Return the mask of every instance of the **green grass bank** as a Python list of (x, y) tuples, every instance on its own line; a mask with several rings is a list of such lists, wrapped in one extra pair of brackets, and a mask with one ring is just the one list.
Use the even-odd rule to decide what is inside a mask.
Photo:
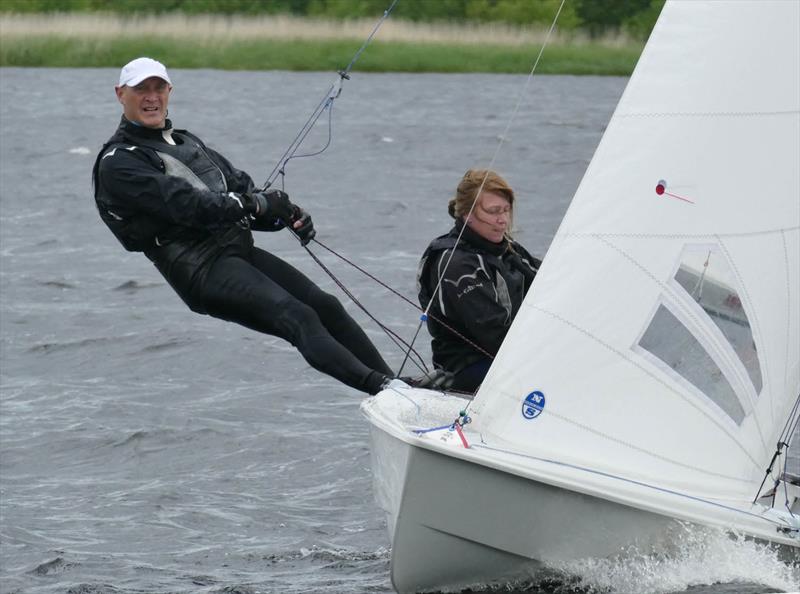
[[(3, 42), (0, 48), (0, 66), (35, 67), (118, 67), (134, 57), (145, 55), (161, 60), (171, 68), (204, 68), (230, 70), (291, 70), (332, 71), (345, 67), (359, 46), (359, 42), (343, 41), (254, 41), (232, 42), (211, 47), (200, 43), (176, 42), (159, 37), (120, 41), (42, 37), (17, 40), (12, 43)], [(374, 42), (356, 63), (355, 71), (384, 72), (445, 72), (529, 73), (540, 47), (483, 47), (420, 43)], [(541, 74), (610, 75), (629, 75), (639, 55), (636, 49), (592, 47), (548, 46), (536, 72)]]
[[(123, 20), (111, 15), (6, 15), (0, 15), (0, 67), (118, 67), (134, 57), (145, 55), (161, 60), (171, 68), (204, 68), (230, 70), (286, 70), (331, 71), (344, 68), (361, 45), (374, 24), (369, 22), (334, 23), (283, 17), (253, 19), (180, 16)], [(546, 36), (543, 30), (496, 26), (466, 26), (419, 24), (387, 21), (355, 66), (355, 71), (384, 72), (443, 72), (529, 73)], [(540, 74), (609, 75), (630, 75), (642, 48), (643, 43), (621, 38), (593, 40), (583, 36), (556, 34), (547, 46), (537, 69)]]

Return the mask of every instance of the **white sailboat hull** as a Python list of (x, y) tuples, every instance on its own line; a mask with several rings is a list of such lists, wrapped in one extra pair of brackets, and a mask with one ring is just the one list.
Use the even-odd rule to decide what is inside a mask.
[[(532, 577), (542, 565), (541, 560), (560, 561), (580, 558), (612, 556), (633, 543), (648, 548), (661, 541), (674, 521), (669, 518), (545, 484), (406, 443), (372, 426), (372, 450), (405, 460), (401, 483), (390, 487), (401, 495), (396, 507), (386, 509), (389, 524), (393, 526), (391, 577), (394, 587), (401, 593), (466, 587), (475, 584), (488, 584)], [(389, 479), (377, 473), (376, 482)]]
[[(460, 589), (477, 584), (488, 584), (532, 577), (544, 566), (586, 558), (610, 558), (629, 550), (639, 553), (670, 550), (674, 537), (692, 523), (738, 530), (760, 539), (797, 546), (791, 538), (758, 525), (757, 517), (740, 516), (743, 510), (717, 508), (713, 503), (684, 502), (681, 515), (668, 515), (669, 505), (676, 509), (675, 496), (648, 492), (645, 487), (546, 461), (541, 466), (553, 466), (556, 472), (521, 472), (513, 464), (513, 455), (483, 448), (479, 436), (464, 432), (471, 446), (468, 450), (458, 443), (417, 434), (412, 430), (422, 426), (407, 421), (434, 399), (437, 406), (448, 400), (458, 409), (459, 399), (419, 390), (389, 390), (365, 401), (361, 407), (371, 424), (371, 445), (376, 499), (386, 513), (392, 546), (391, 580), (398, 593)], [(630, 492), (639, 490), (639, 502), (636, 506)], [(608, 485), (621, 482), (616, 489)]]

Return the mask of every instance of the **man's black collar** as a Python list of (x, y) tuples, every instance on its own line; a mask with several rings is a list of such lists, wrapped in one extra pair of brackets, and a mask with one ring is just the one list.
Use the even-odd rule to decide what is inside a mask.
[(146, 127), (132, 122), (123, 115), (119, 127), (125, 134), (142, 138), (163, 139), (162, 132), (172, 128), (172, 121), (166, 118), (164, 128), (156, 129)]

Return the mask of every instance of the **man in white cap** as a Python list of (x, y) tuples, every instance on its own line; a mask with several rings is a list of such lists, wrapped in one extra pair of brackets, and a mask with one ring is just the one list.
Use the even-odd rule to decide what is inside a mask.
[(289, 226), (304, 246), (315, 234), (311, 218), (280, 190), (257, 191), (251, 177), (187, 131), (174, 129), (166, 114), (172, 83), (163, 63), (141, 56), (122, 67), (116, 93), (124, 112), (118, 129), (99, 152), (93, 170), (94, 195), (101, 218), (127, 250), (144, 252), (191, 310), (243, 325), (260, 332), (280, 337), (292, 343), (312, 366), (359, 390), (376, 394), (393, 374), (370, 340), (335, 297), (326, 293), (295, 268), (271, 253), (254, 246), (251, 230), (276, 231)]
[(171, 81), (163, 64), (150, 58), (142, 57), (130, 62), (123, 67), (120, 74), (119, 84), (115, 89), (119, 102), (123, 105), (124, 115), (129, 121), (138, 123), (145, 127), (159, 129), (165, 127), (169, 94), (172, 88)]

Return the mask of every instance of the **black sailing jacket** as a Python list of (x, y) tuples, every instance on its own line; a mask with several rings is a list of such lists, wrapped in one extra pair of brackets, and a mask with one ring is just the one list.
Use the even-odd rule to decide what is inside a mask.
[[(119, 128), (99, 152), (93, 170), (94, 193), (99, 215), (128, 251), (143, 251), (187, 303), (195, 309), (187, 299), (188, 293), (197, 282), (201, 282), (209, 266), (224, 249), (233, 249), (248, 253), (253, 244), (249, 218), (241, 195), (255, 188), (250, 176), (232, 166), (223, 156), (209, 148), (197, 137), (184, 130), (173, 130), (169, 119), (164, 130), (146, 128), (130, 122), (123, 116)], [(280, 224), (259, 223), (258, 230), (278, 230)], [(175, 144), (168, 143), (166, 137), (171, 137)]]
[[(505, 240), (498, 244), (487, 241), (467, 226), (453, 254), (458, 234), (464, 224), (458, 220), (456, 226), (447, 234), (433, 240), (422, 256), (417, 275), (419, 301), (424, 310), (433, 297), (427, 324), (432, 340), (433, 361), (435, 366), (457, 373), (466, 367), (488, 357), (432, 318), (438, 318), (492, 356), (496, 354), (541, 264), (541, 260), (532, 256), (519, 243)], [(446, 270), (439, 291), (435, 291), (442, 270)]]

